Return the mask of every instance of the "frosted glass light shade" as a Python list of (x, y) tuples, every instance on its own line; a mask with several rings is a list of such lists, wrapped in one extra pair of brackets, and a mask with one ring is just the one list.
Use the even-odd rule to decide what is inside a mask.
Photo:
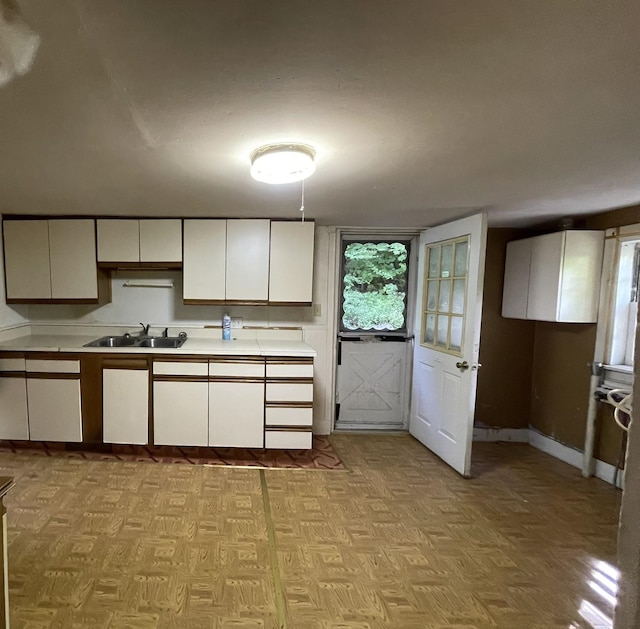
[(258, 181), (271, 184), (284, 184), (303, 180), (312, 174), (315, 170), (315, 152), (312, 147), (302, 144), (276, 144), (259, 147), (251, 153), (251, 176)]

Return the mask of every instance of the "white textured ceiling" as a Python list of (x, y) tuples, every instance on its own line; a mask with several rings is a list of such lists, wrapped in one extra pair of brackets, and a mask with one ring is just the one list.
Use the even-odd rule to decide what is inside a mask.
[(515, 225), (640, 203), (640, 2), (632, 0), (100, 0), (20, 0), (20, 7), (42, 41), (32, 72), (0, 89), (0, 211), (15, 213), (297, 217), (301, 185), (269, 186), (250, 179), (248, 153), (257, 146), (275, 140), (301, 140), (318, 148), (317, 171), (306, 183), (306, 215), (325, 225), (428, 226), (481, 209), (487, 210), (493, 226)]

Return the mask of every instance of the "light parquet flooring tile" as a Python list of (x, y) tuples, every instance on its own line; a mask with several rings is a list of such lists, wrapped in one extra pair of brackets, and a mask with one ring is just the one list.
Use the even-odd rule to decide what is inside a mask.
[(350, 471), (265, 470), (74, 459), (11, 453), (0, 456), (0, 473), (16, 477), (16, 487), (7, 495), (12, 629), (548, 629), (589, 628), (578, 611), (585, 602), (610, 617), (613, 610), (588, 586), (598, 565), (608, 566), (614, 559), (620, 492), (599, 481), (581, 479), (579, 472), (525, 445), (474, 444), (474, 478), (465, 481), (409, 436), (335, 435), (331, 439)]

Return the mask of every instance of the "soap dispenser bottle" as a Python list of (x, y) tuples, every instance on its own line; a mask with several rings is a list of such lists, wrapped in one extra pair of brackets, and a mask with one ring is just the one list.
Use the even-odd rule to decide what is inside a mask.
[(231, 340), (231, 317), (226, 312), (222, 320), (222, 340)]

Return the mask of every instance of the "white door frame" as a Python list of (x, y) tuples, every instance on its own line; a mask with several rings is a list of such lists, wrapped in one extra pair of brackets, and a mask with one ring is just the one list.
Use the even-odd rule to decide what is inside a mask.
[(409, 347), (405, 369), (405, 385), (407, 392), (405, 399), (405, 415), (408, 428), (408, 422), (411, 388), (412, 384), (413, 340), (412, 335), (415, 306), (418, 250), (419, 234), (425, 228), (363, 228), (342, 226), (330, 231), (330, 246), (333, 250), (331, 257), (333, 264), (333, 269), (329, 269), (329, 278), (333, 277), (333, 289), (330, 293), (328, 307), (332, 309), (333, 313), (328, 323), (328, 343), (332, 343), (331, 398), (331, 432), (335, 431), (336, 417), (336, 395), (338, 383), (337, 364), (338, 343), (337, 342), (340, 329), (341, 302), (340, 291), (342, 283), (342, 239), (374, 239), (387, 240), (396, 238), (411, 241), (411, 252), (409, 263), (407, 305), (407, 333)]

